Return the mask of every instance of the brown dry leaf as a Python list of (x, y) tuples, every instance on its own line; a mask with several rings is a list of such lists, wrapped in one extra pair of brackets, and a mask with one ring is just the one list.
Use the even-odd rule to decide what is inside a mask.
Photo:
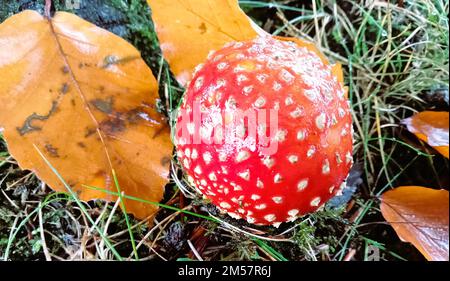
[[(136, 49), (124, 40), (72, 14), (59, 12), (50, 20), (33, 11), (25, 11), (6, 20), (0, 27), (0, 105), (0, 123), (11, 154), (23, 169), (31, 170), (56, 191), (67, 191), (39, 154), (33, 144), (40, 150), (82, 200), (101, 198), (112, 200), (117, 199), (101, 191), (95, 191), (82, 186), (87, 185), (117, 191), (112, 176), (112, 168), (116, 171), (122, 191), (127, 195), (158, 202), (162, 197), (164, 185), (167, 181), (168, 169), (172, 148), (169, 131), (163, 118), (155, 109), (157, 94), (156, 80)], [(157, 207), (125, 199), (126, 209), (141, 219), (155, 212)]]
[(426, 142), (440, 153), (449, 159), (449, 112), (443, 112), (425, 111), (414, 115), (411, 117), (403, 120), (402, 123), (406, 125), (409, 131), (413, 133), (420, 139)]
[(412, 243), (428, 260), (449, 260), (449, 192), (446, 190), (438, 190), (417, 186), (402, 186), (386, 192), (381, 197), (381, 211), (384, 217), (391, 225), (402, 240)]
[[(240, 8), (237, 0), (147, 0), (152, 10), (152, 14), (162, 51), (177, 79), (184, 86), (190, 81), (192, 73), (195, 67), (205, 61), (210, 51), (221, 49), (227, 43), (235, 41), (244, 41), (251, 40), (258, 36), (271, 36), (250, 20)], [(328, 64), (328, 60), (313, 44), (297, 38), (276, 37), (277, 39), (292, 41), (315, 52)], [(339, 81), (343, 83), (343, 74), (340, 64), (335, 64), (332, 72), (337, 76)]]

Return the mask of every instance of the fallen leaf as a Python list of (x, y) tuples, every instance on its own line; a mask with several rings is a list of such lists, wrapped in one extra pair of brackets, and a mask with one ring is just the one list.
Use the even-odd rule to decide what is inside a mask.
[[(228, 42), (251, 40), (258, 36), (271, 36), (255, 24), (240, 8), (237, 0), (147, 0), (151, 8), (156, 30), (163, 54), (180, 84), (185, 85), (190, 81), (194, 68), (205, 60), (210, 52), (221, 48)], [(313, 44), (297, 38), (275, 37), (280, 40), (292, 41), (317, 53), (327, 65), (329, 61)], [(343, 83), (343, 72), (340, 64), (332, 65), (332, 70), (339, 82)]]
[[(54, 190), (67, 191), (39, 154), (34, 145), (40, 150), (82, 200), (100, 199), (117, 200), (114, 196), (84, 187), (84, 185), (93, 186), (117, 192), (112, 175), (112, 168), (116, 171), (121, 190), (127, 195), (158, 202), (162, 198), (163, 188), (167, 180), (172, 147), (169, 130), (164, 119), (156, 110), (157, 84), (149, 68), (142, 60), (138, 51), (123, 39), (76, 16), (65, 12), (57, 12), (51, 20), (34, 11), (25, 11), (11, 17), (0, 25), (0, 103), (0, 124), (11, 155), (17, 160), (21, 168), (31, 170)], [(156, 207), (130, 200), (125, 200), (126, 209), (140, 219), (155, 213)]]
[(420, 139), (426, 142), (440, 153), (449, 159), (449, 112), (443, 112), (425, 111), (416, 114), (409, 118), (403, 120), (402, 123), (406, 125), (409, 131), (413, 133)]
[(438, 190), (417, 186), (402, 186), (386, 192), (381, 197), (381, 211), (384, 217), (391, 225), (402, 240), (412, 243), (428, 260), (438, 261), (439, 260), (449, 260), (449, 192), (446, 190)]
[(169, 63), (177, 79), (182, 85), (186, 85), (191, 78), (191, 72), (197, 65), (204, 61), (210, 51), (220, 49), (227, 42), (248, 40), (249, 38), (253, 38), (257, 35), (256, 31), (252, 28), (250, 20), (239, 7), (236, 0), (147, 0), (152, 10), (152, 15), (162, 51), (165, 58)]

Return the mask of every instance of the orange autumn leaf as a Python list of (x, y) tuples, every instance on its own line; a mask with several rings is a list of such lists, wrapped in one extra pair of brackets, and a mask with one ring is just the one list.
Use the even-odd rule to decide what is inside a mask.
[(220, 49), (225, 43), (235, 41), (242, 41), (254, 38), (257, 34), (251, 25), (251, 21), (239, 7), (236, 0), (146, 0), (151, 8), (153, 18), (163, 54), (170, 65), (179, 82), (184, 86), (191, 78), (191, 74), (194, 68), (205, 60), (210, 51)]
[(402, 186), (384, 193), (381, 197), (381, 211), (384, 217), (391, 225), (402, 240), (412, 243), (428, 260), (449, 260), (449, 192), (446, 190), (438, 190), (417, 186)]
[(449, 112), (443, 112), (425, 111), (417, 114), (409, 118), (403, 120), (402, 123), (406, 125), (409, 131), (413, 133), (420, 139), (426, 142), (440, 153), (449, 159)]
[[(192, 77), (192, 73), (196, 66), (204, 62), (210, 52), (221, 48), (228, 42), (251, 40), (258, 36), (271, 36), (256, 25), (240, 8), (237, 0), (146, 0), (152, 9), (152, 14), (162, 51), (177, 79), (182, 85), (186, 85)], [(326, 57), (311, 43), (296, 38), (274, 37), (280, 40), (292, 41), (318, 54), (324, 62), (328, 64)], [(332, 71), (340, 82), (343, 83), (343, 74), (340, 63), (332, 66)]]
[[(54, 190), (67, 191), (40, 155), (40, 150), (82, 200), (100, 199), (117, 200), (106, 192), (89, 189), (85, 185), (97, 187), (117, 192), (112, 175), (113, 168), (116, 172), (121, 189), (125, 194), (156, 202), (160, 201), (168, 175), (168, 169), (172, 148), (169, 131), (163, 118), (155, 109), (157, 94), (156, 80), (136, 49), (124, 40), (72, 14), (59, 12), (50, 20), (33, 11), (25, 11), (8, 19), (0, 25), (0, 44), (2, 48), (0, 55), (0, 124), (11, 155), (17, 160), (21, 168), (31, 170)], [(157, 207), (125, 199), (126, 210), (141, 218), (153, 214)]]

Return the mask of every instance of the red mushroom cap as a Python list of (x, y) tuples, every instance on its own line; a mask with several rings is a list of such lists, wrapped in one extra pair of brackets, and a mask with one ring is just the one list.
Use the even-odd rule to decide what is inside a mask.
[(345, 186), (345, 181), (352, 163), (352, 121), (343, 86), (332, 73), (331, 66), (323, 63), (317, 54), (293, 43), (281, 41), (268, 37), (262, 37), (252, 41), (232, 43), (211, 54), (203, 65), (199, 66), (183, 98), (178, 117), (175, 138), (178, 160), (184, 168), (190, 183), (220, 209), (235, 218), (244, 218), (250, 223), (276, 226), (283, 222), (295, 220), (299, 216), (315, 211)]

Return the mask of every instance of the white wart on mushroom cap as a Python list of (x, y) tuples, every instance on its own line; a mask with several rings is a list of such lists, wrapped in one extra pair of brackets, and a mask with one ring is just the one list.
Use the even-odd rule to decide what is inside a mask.
[[(315, 211), (339, 191), (343, 186), (352, 163), (352, 122), (344, 87), (333, 74), (330, 65), (324, 64), (317, 54), (293, 43), (281, 41), (268, 37), (260, 38), (251, 41), (233, 43), (210, 55), (205, 63), (198, 68), (183, 98), (177, 125), (176, 138), (178, 160), (184, 168), (192, 184), (220, 209), (235, 218), (246, 219), (249, 223), (278, 225), (282, 222), (291, 221), (302, 215)], [(266, 114), (266, 122), (257, 123), (256, 135), (248, 131), (249, 123), (232, 123), (234, 134), (227, 134), (224, 125), (228, 125), (233, 112), (240, 110), (244, 112), (249, 109), (259, 114)], [(196, 101), (204, 117), (201, 122), (193, 123)], [(276, 153), (269, 155), (266, 148), (271, 144), (277, 144)], [(278, 127), (271, 123), (269, 118), (278, 115)], [(264, 135), (270, 137), (269, 144), (260, 142)], [(203, 140), (194, 142), (195, 138)]]

